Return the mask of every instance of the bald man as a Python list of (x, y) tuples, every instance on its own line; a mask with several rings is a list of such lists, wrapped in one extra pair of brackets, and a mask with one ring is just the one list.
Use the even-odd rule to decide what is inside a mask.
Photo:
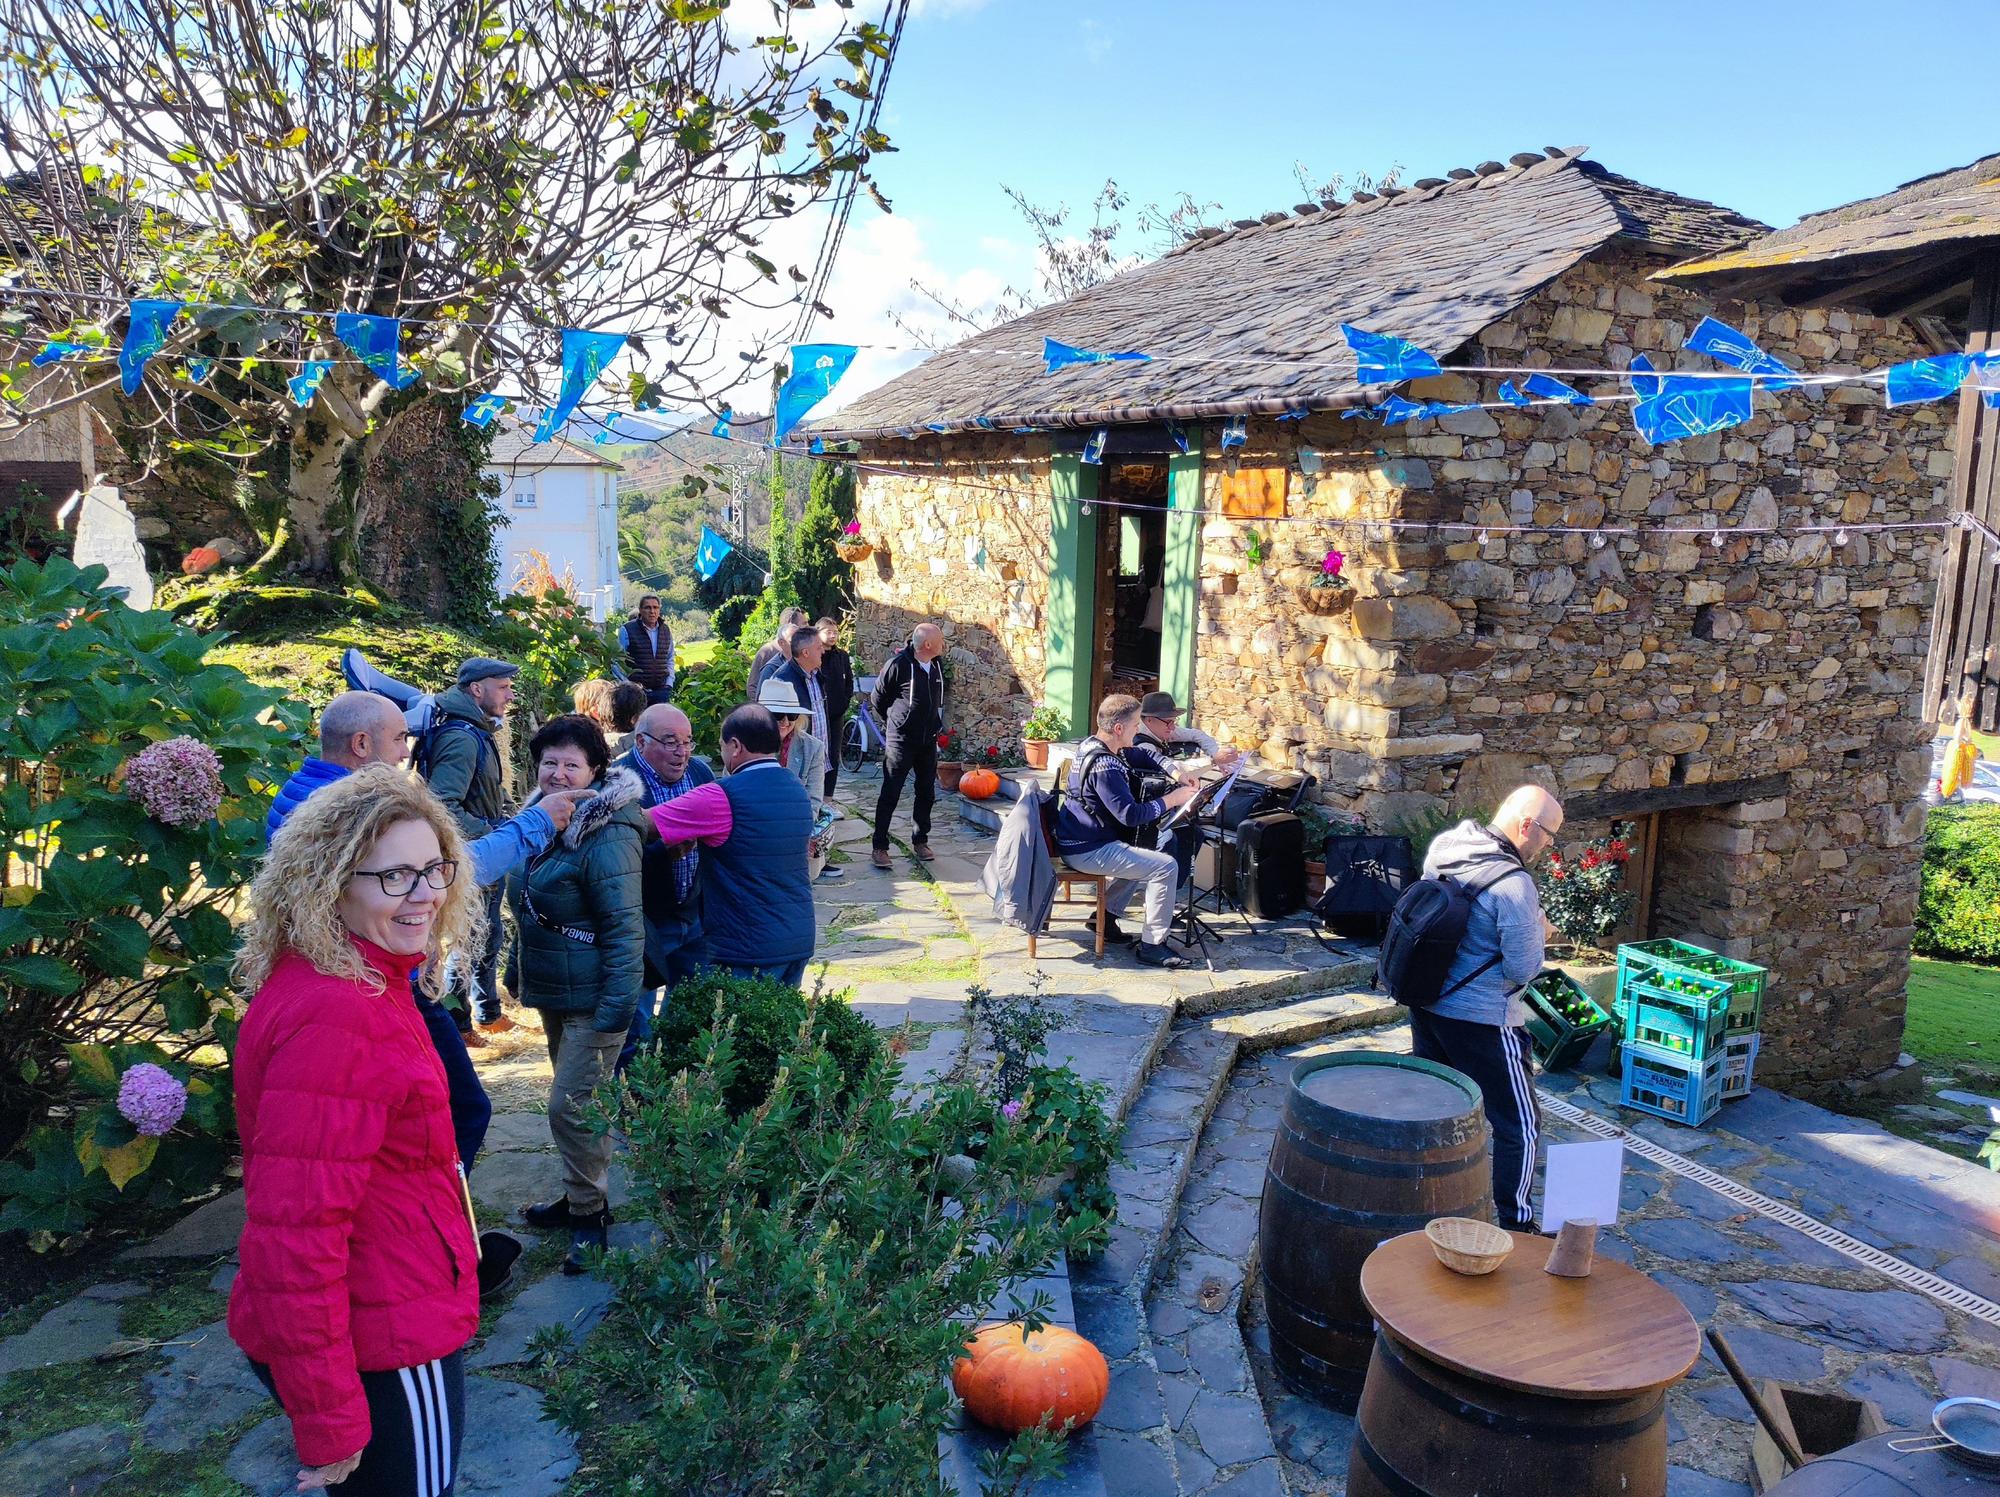
[(928, 843), (936, 791), (937, 737), (942, 728), (944, 685), (939, 658), (946, 648), (942, 629), (928, 621), (914, 628), (909, 643), (886, 661), (870, 700), (885, 733), (884, 778), (876, 807), (872, 839), (872, 863), (877, 869), (890, 869), (889, 832), (907, 777), (915, 776), (913, 813), (914, 851), (925, 862), (935, 857)]
[(1477, 893), (1441, 998), (1431, 1007), (1410, 1009), (1414, 1055), (1450, 1066), (1471, 1078), (1481, 1091), (1493, 1137), (1493, 1195), (1501, 1226), (1516, 1230), (1533, 1230), (1532, 1189), (1536, 1170), (1539, 1127), (1522, 990), (1540, 974), (1549, 930), (1529, 868), (1552, 847), (1563, 823), (1563, 808), (1549, 792), (1530, 784), (1512, 791), (1488, 825), (1466, 820), (1436, 836), (1426, 854), (1424, 877), (1448, 877)]

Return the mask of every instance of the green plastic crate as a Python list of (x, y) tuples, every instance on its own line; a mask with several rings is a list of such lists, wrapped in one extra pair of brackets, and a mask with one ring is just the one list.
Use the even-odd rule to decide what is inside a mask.
[(1728, 984), (1731, 997), (1727, 1028), (1731, 1033), (1755, 1032), (1760, 1028), (1762, 1002), (1768, 979), (1768, 970), (1673, 939), (1661, 939), (1622, 945), (1618, 948), (1618, 987), (1621, 993), (1629, 980), (1643, 980), (1647, 971), (1670, 977), (1691, 977), (1718, 979)]
[(1723, 1103), (1725, 1056), (1719, 1052), (1704, 1063), (1691, 1066), (1638, 1053), (1628, 1048), (1624, 1054), (1621, 1105), (1690, 1126), (1700, 1126), (1711, 1120)]
[(1611, 1027), (1614, 1020), (1593, 998), (1562, 970), (1548, 967), (1531, 983), (1522, 995), (1529, 1010), (1527, 1026), (1537, 1058), (1545, 1072), (1564, 1071), (1579, 1061), (1598, 1035)]
[(1663, 978), (1659, 984), (1635, 980), (1625, 991), (1623, 1040), (1626, 1051), (1646, 1054), (1678, 1064), (1700, 1064), (1721, 1052), (1726, 1034), (1730, 995), (1724, 985), (1712, 979), (1674, 976)]
[(1762, 1037), (1758, 1032), (1729, 1033), (1724, 1046), (1724, 1066), (1721, 1096), (1724, 1101), (1740, 1100), (1753, 1090), (1754, 1068)]

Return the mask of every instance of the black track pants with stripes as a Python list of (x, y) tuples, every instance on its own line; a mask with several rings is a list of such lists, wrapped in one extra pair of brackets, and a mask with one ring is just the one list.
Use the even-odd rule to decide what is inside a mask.
[[(413, 1368), (359, 1374), (370, 1411), (371, 1438), (353, 1475), (327, 1491), (341, 1497), (452, 1497), (457, 1472), (463, 1422), (463, 1353), (457, 1354)], [(252, 1362), (253, 1372), (277, 1396), (266, 1365)]]
[(1410, 1013), (1414, 1056), (1450, 1066), (1468, 1077), (1480, 1089), (1493, 1139), (1493, 1197), (1500, 1225), (1514, 1230), (1533, 1231), (1532, 1192), (1536, 1170), (1540, 1120), (1530, 1063), (1531, 1045), (1527, 1030), (1442, 1017), (1414, 1008)]

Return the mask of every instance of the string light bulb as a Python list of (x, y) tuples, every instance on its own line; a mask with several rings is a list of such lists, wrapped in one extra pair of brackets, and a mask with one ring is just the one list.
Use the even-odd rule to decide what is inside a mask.
[(1719, 550), (1724, 544), (1724, 538), (1722, 532), (1718, 529), (1713, 531), (1709, 539), (1710, 546)]
[(1476, 543), (1482, 548), (1489, 544), (1490, 539), (1489, 534), (1483, 527), (1477, 534), (1476, 539)]
[(1833, 544), (1837, 547), (1845, 547), (1849, 542), (1849, 537), (1845, 527), (1837, 530), (1833, 538)]
[(1592, 550), (1601, 550), (1607, 545), (1606, 537), (1600, 532), (1593, 532), (1588, 540)]

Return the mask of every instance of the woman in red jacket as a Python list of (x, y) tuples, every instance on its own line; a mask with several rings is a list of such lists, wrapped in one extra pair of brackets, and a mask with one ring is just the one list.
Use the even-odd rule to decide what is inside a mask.
[(252, 995), (234, 1059), (247, 1217), (228, 1313), (229, 1332), (291, 1419), (300, 1463), (300, 1491), (339, 1484), (340, 1497), (450, 1497), (457, 1471), (463, 1398), (461, 1351), (478, 1327), (477, 1249), (451, 1124), (445, 1076), (409, 988), (418, 964), (433, 983), (445, 948), (479, 950), (483, 911), (454, 819), (422, 784), (377, 765), (320, 789), (290, 817), (251, 887), (252, 915), (234, 973), (239, 989)]

